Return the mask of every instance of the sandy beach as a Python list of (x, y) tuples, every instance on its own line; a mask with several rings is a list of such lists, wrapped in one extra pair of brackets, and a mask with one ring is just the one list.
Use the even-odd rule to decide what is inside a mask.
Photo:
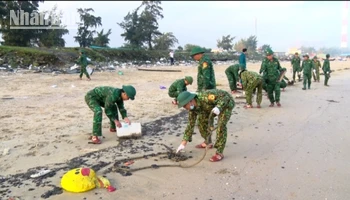
[[(11, 196), (23, 200), (47, 198), (55, 200), (72, 199), (126, 199), (143, 199), (148, 200), (169, 199), (173, 200), (186, 199), (239, 200), (243, 199), (278, 200), (317, 200), (321, 199), (342, 200), (350, 199), (350, 194), (347, 189), (350, 146), (350, 137), (348, 133), (350, 109), (345, 100), (350, 98), (350, 62), (331, 61), (331, 69), (335, 71), (329, 81), (330, 87), (324, 87), (322, 74), (320, 83), (312, 82), (311, 90), (303, 91), (301, 81), (287, 88), (281, 95), (282, 108), (268, 108), (269, 102), (264, 95), (261, 109), (244, 109), (245, 100), (236, 98), (236, 104), (228, 126), (228, 138), (223, 161), (216, 163), (209, 162), (209, 158), (214, 154), (215, 150), (210, 150), (204, 160), (193, 168), (184, 169), (175, 167), (143, 170), (135, 172), (130, 176), (123, 176), (110, 170), (115, 161), (119, 159), (166, 151), (164, 144), (174, 149), (180, 144), (187, 121), (187, 113), (172, 104), (167, 90), (172, 82), (190, 74), (196, 80), (197, 66), (175, 66), (183, 72), (147, 72), (134, 69), (120, 69), (125, 74), (121, 75), (117, 72), (95, 72), (92, 76), (92, 81), (78, 80), (78, 74), (60, 74), (56, 76), (44, 73), (0, 73), (0, 182), (0, 199), (8, 200)], [(103, 132), (104, 138), (101, 145), (89, 145), (87, 137), (91, 134), (93, 113), (85, 103), (84, 97), (87, 92), (97, 86), (114, 86), (120, 88), (125, 84), (132, 84), (137, 90), (136, 100), (124, 102), (131, 121), (143, 123), (143, 138), (117, 141), (115, 133), (109, 133), (109, 119), (103, 114)], [(98, 175), (105, 175), (118, 190), (110, 193), (104, 189), (95, 189), (86, 193), (76, 194), (65, 192), (55, 195), (55, 191), (59, 191), (60, 179), (65, 172), (76, 167), (90, 167), (96, 170)], [(187, 145), (185, 155), (191, 157), (185, 163), (195, 163), (202, 155), (204, 150), (198, 150), (193, 146), (203, 141), (197, 129), (192, 142)], [(215, 72), (218, 88), (229, 91), (228, 81), (224, 72), (228, 65), (215, 65)], [(131, 168), (136, 168), (153, 164), (176, 163), (168, 159), (154, 157), (135, 161)], [(40, 179), (32, 179), (28, 176), (44, 168), (50, 169), (54, 172)], [(292, 78), (290, 62), (281, 62), (282, 67), (288, 68), (287, 78)], [(249, 70), (258, 71), (261, 63), (247, 65)], [(194, 92), (197, 88), (195, 80), (188, 90)], [(4, 149), (9, 149), (8, 154), (3, 156)], [(159, 88), (164, 85), (166, 89)]]

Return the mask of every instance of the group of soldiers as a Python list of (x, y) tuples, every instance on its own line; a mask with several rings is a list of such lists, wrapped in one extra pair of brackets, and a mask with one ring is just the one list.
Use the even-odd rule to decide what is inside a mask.
[[(241, 64), (242, 63), (229, 66), (225, 71), (232, 94), (237, 93), (237, 86), (241, 85), (243, 90), (244, 90), (247, 104), (246, 104), (245, 108), (253, 108), (252, 101), (252, 96), (257, 92), (257, 99), (256, 97), (257, 108), (261, 108), (262, 96), (262, 90), (266, 91), (271, 104), (268, 107), (274, 107), (275, 103), (279, 107), (281, 106), (280, 99), (281, 89), (285, 89), (287, 86), (287, 81), (290, 85), (295, 83), (295, 75), (298, 74), (299, 81), (301, 81), (301, 72), (303, 72), (303, 90), (310, 89), (311, 85), (311, 77), (313, 74), (314, 81), (320, 82), (320, 72), (321, 64), (316, 56), (311, 60), (309, 59), (309, 55), (304, 55), (302, 63), (298, 53), (295, 54), (291, 62), (293, 69), (293, 80), (291, 81), (284, 75), (288, 69), (282, 68), (277, 58), (273, 56), (274, 52), (270, 49), (266, 49), (265, 52), (266, 57), (263, 59), (259, 73), (251, 71), (247, 71), (245, 66)], [(330, 55), (327, 54), (322, 67), (325, 78), (324, 85), (328, 87), (328, 81), (331, 73), (329, 59)]]
[[(171, 103), (189, 111), (189, 121), (184, 133), (181, 143), (175, 152), (177, 153), (184, 149), (188, 142), (191, 142), (194, 129), (197, 122), (200, 134), (204, 141), (194, 147), (202, 149), (209, 148), (216, 148), (216, 152), (210, 159), (211, 162), (217, 162), (224, 158), (223, 154), (227, 138), (227, 124), (230, 119), (232, 111), (235, 106), (235, 101), (231, 95), (238, 92), (237, 86), (241, 86), (245, 93), (247, 103), (245, 108), (252, 108), (252, 95), (257, 92), (257, 107), (260, 108), (262, 100), (262, 90), (265, 90), (271, 103), (269, 107), (273, 107), (275, 103), (280, 107), (280, 88), (285, 88), (287, 85), (283, 79), (288, 80), (283, 73), (286, 69), (282, 68), (277, 58), (273, 56), (273, 52), (270, 48), (265, 51), (266, 56), (263, 60), (259, 74), (246, 69), (245, 55), (248, 49), (244, 49), (240, 58), (240, 63), (230, 66), (225, 70), (229, 83), (231, 94), (225, 90), (216, 89), (216, 82), (213, 64), (208, 56), (203, 54), (205, 51), (199, 47), (194, 47), (191, 52), (191, 57), (198, 62), (197, 83), (197, 88), (196, 93), (187, 92), (187, 86), (193, 84), (193, 78), (189, 76), (176, 80), (169, 88), (168, 95), (173, 99)], [(136, 89), (130, 85), (123, 85), (121, 89), (107, 86), (97, 87), (87, 93), (85, 97), (85, 100), (90, 109), (94, 112), (93, 129), (91, 143), (100, 145), (101, 141), (98, 137), (102, 135), (102, 107), (110, 121), (110, 132), (116, 132), (116, 127), (121, 127), (120, 118), (118, 115), (118, 109), (125, 123), (131, 123), (127, 116), (127, 112), (124, 106), (124, 101), (135, 98), (136, 94)], [(293, 71), (299, 73), (303, 70), (304, 80), (304, 90), (307, 82), (310, 90), (312, 69), (316, 70), (316, 80), (319, 81), (319, 74), (316, 68), (320, 68), (320, 64), (315, 57), (313, 61), (309, 60), (309, 56), (304, 54), (304, 60), (300, 67), (300, 59), (296, 53), (292, 61)], [(325, 75), (325, 85), (327, 85), (330, 73), (329, 56), (327, 53), (326, 59), (323, 64), (323, 71)], [(212, 144), (211, 133), (214, 129), (214, 117), (218, 116), (218, 121), (216, 131), (216, 143)], [(293, 80), (295, 80), (295, 75), (293, 72)], [(281, 80), (281, 74), (284, 76)]]

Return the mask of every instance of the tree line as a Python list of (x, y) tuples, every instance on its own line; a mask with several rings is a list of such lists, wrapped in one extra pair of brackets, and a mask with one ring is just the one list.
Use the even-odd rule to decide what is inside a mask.
[[(189, 44), (175, 47), (179, 42), (172, 32), (160, 32), (158, 22), (164, 18), (163, 9), (161, 6), (161, 1), (142, 1), (140, 5), (133, 10), (128, 12), (121, 22), (116, 22), (123, 30), (121, 36), (125, 42), (122, 47), (131, 49), (167, 51), (171, 49), (182, 52), (190, 52), (192, 48), (201, 45)], [(14, 29), (10, 29), (10, 10), (22, 10), (29, 13), (38, 13), (39, 3), (44, 3), (44, 1), (0, 1), (0, 31), (3, 40), (2, 45), (11, 46), (21, 46), (28, 47), (32, 46), (47, 47), (64, 47), (66, 42), (62, 37), (70, 32), (63, 25), (62, 29), (18, 30)], [(96, 31), (96, 27), (102, 27), (102, 19), (98, 16), (94, 16), (94, 8), (78, 8), (77, 11), (80, 17), (80, 21), (78, 24), (78, 30), (74, 38), (80, 47), (88, 47), (92, 45), (104, 47), (108, 47), (110, 41), (111, 29), (107, 30)], [(267, 43), (258, 48), (258, 41), (256, 36), (252, 35), (247, 38), (243, 38), (234, 43), (236, 37), (229, 35), (225, 35), (217, 41), (217, 47), (228, 52), (241, 52), (243, 48), (247, 48), (250, 55), (261, 53), (268, 48), (272, 48)], [(60, 19), (64, 13), (58, 11), (56, 6), (50, 11), (41, 12), (46, 16), (58, 16)], [(335, 48), (322, 48), (318, 51), (333, 53), (339, 53), (339, 49)], [(301, 47), (303, 53), (312, 53), (317, 52), (313, 47)], [(208, 54), (213, 49), (202, 47)]]

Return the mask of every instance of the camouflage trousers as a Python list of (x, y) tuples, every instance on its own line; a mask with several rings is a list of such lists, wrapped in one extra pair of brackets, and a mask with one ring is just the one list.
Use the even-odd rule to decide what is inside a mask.
[(269, 83), (271, 82), (267, 83), (266, 87), (268, 95), (268, 97), (271, 103), (278, 102), (280, 101), (280, 84), (279, 82), (271, 83)]
[[(99, 101), (97, 101), (94, 97), (93, 91), (91, 91), (87, 93), (85, 97), (85, 101), (89, 108), (94, 112), (93, 123), (93, 128), (92, 135), (95, 136), (102, 136), (102, 107)], [(111, 120), (110, 121), (110, 128), (115, 129), (116, 127), (115, 122)]]
[(257, 94), (256, 101), (258, 105), (260, 105), (262, 101), (262, 96), (263, 84), (263, 80), (261, 79), (259, 79), (255, 82), (249, 83), (244, 90), (245, 90), (246, 100), (247, 104), (252, 105), (252, 96), (256, 89), (257, 89)]
[(83, 74), (85, 74), (87, 78), (91, 78), (90, 77), (86, 69), (87, 66), (81, 66), (80, 74), (79, 77), (82, 78)]
[(306, 90), (306, 84), (307, 84), (309, 89), (310, 89), (311, 83), (311, 74), (305, 74), (304, 72), (303, 77), (304, 75), (303, 81), (303, 85)]
[(237, 85), (236, 85), (239, 80), (236, 80), (234, 74), (228, 71), (225, 71), (225, 73), (229, 82), (229, 86), (231, 90), (232, 91), (237, 90)]
[(175, 99), (176, 99), (179, 93), (177, 92), (179, 91), (170, 92), (169, 90), (168, 94), (170, 98), (171, 97)]
[[(217, 152), (222, 154), (224, 150), (226, 144), (227, 136), (227, 124), (231, 116), (233, 108), (234, 108), (235, 104), (233, 99), (232, 99), (229, 104), (228, 106), (223, 109), (218, 117), (218, 123), (216, 131), (216, 141), (214, 146), (217, 150)], [(202, 114), (198, 115), (198, 122), (199, 122), (198, 126), (201, 136), (206, 140), (205, 143), (207, 144), (211, 143), (211, 141), (207, 141), (207, 138), (210, 133), (208, 130), (208, 124), (209, 116), (206, 112)]]

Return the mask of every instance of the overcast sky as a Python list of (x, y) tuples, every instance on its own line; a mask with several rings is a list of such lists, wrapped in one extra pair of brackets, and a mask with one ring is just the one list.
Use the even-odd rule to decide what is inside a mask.
[[(211, 48), (216, 48), (217, 40), (224, 35), (236, 36), (235, 42), (240, 39), (250, 37), (248, 36), (257, 34), (258, 46), (265, 44), (270, 44), (274, 51), (287, 51), (287, 48), (303, 46), (313, 46), (317, 48), (324, 47), (340, 47), (341, 33), (341, 27), (342, 23), (344, 2), (338, 1), (334, 2), (328, 1), (321, 2), (311, 1), (301, 1), (295, 2), (289, 1), (279, 2), (227, 1), (223, 2), (215, 1), (192, 2), (186, 1), (163, 1), (162, 3), (164, 18), (159, 21), (159, 28), (161, 32), (173, 32), (179, 41), (178, 45), (182, 46), (189, 43)], [(103, 27), (97, 29), (113, 30), (110, 36), (110, 47), (120, 47), (124, 42), (124, 38), (119, 35), (124, 32), (116, 23), (123, 21), (124, 16), (142, 3), (134, 0), (126, 2), (120, 1), (65, 1), (61, 2), (55, 1), (46, 1), (40, 4), (40, 10), (50, 10), (57, 3), (58, 9), (64, 12), (63, 22), (69, 26), (79, 20), (77, 12), (77, 8), (92, 8), (95, 10), (94, 15), (102, 18)], [(69, 35), (65, 35), (66, 45), (68, 47), (78, 46), (73, 37), (76, 35), (77, 30), (71, 29)], [(257, 19), (257, 30), (255, 27), (255, 19)]]

